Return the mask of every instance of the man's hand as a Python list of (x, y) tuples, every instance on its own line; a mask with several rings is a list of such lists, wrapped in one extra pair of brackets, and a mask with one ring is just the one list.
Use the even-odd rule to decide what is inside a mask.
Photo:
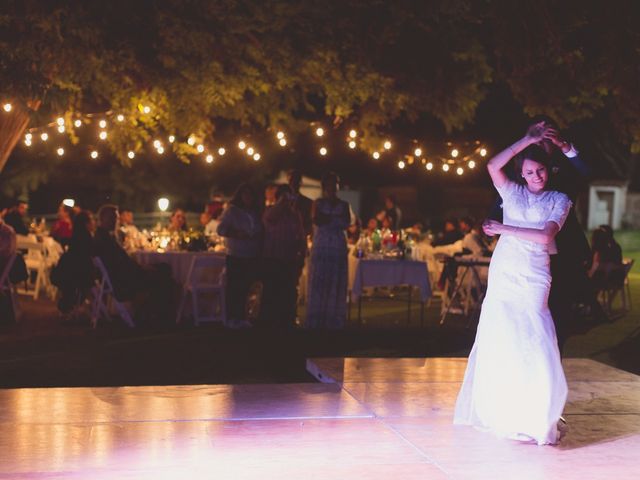
[(488, 219), (483, 222), (482, 227), (484, 232), (487, 236), (492, 237), (496, 235), (501, 233), (503, 224), (494, 220)]

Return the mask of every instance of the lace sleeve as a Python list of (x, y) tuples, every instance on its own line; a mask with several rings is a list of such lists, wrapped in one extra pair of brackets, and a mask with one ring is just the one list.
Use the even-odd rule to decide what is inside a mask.
[(568, 197), (568, 196), (560, 192), (556, 192), (556, 194), (553, 198), (553, 206), (550, 213), (549, 217), (546, 221), (552, 221), (556, 223), (561, 229), (571, 209), (572, 203)]
[(518, 184), (510, 180), (506, 180), (504, 184), (499, 187), (494, 184), (494, 186), (498, 192), (503, 201), (504, 201), (510, 198), (518, 188)]

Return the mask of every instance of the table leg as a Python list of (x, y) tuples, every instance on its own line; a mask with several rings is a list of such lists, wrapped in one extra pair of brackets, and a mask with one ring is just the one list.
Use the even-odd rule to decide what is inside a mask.
[(470, 267), (466, 267), (460, 277), (460, 279), (457, 283), (451, 296), (449, 300), (449, 304), (444, 312), (442, 313), (440, 321), (440, 325), (444, 325), (444, 321), (450, 310), (452, 304), (455, 299), (458, 295), (459, 291), (463, 284), (464, 279)]

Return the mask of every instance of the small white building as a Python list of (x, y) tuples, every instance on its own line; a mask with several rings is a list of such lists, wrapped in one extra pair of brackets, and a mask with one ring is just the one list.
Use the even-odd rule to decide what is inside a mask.
[(601, 225), (609, 225), (616, 231), (621, 228), (626, 208), (628, 181), (605, 180), (591, 182), (589, 192), (588, 229), (592, 230), (597, 228)]

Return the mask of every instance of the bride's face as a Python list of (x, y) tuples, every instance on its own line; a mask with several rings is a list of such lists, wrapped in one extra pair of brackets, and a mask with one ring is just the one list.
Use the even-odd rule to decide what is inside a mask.
[(529, 159), (524, 159), (522, 166), (522, 176), (526, 181), (528, 189), (533, 192), (543, 191), (548, 180), (548, 173), (547, 168), (545, 165)]

